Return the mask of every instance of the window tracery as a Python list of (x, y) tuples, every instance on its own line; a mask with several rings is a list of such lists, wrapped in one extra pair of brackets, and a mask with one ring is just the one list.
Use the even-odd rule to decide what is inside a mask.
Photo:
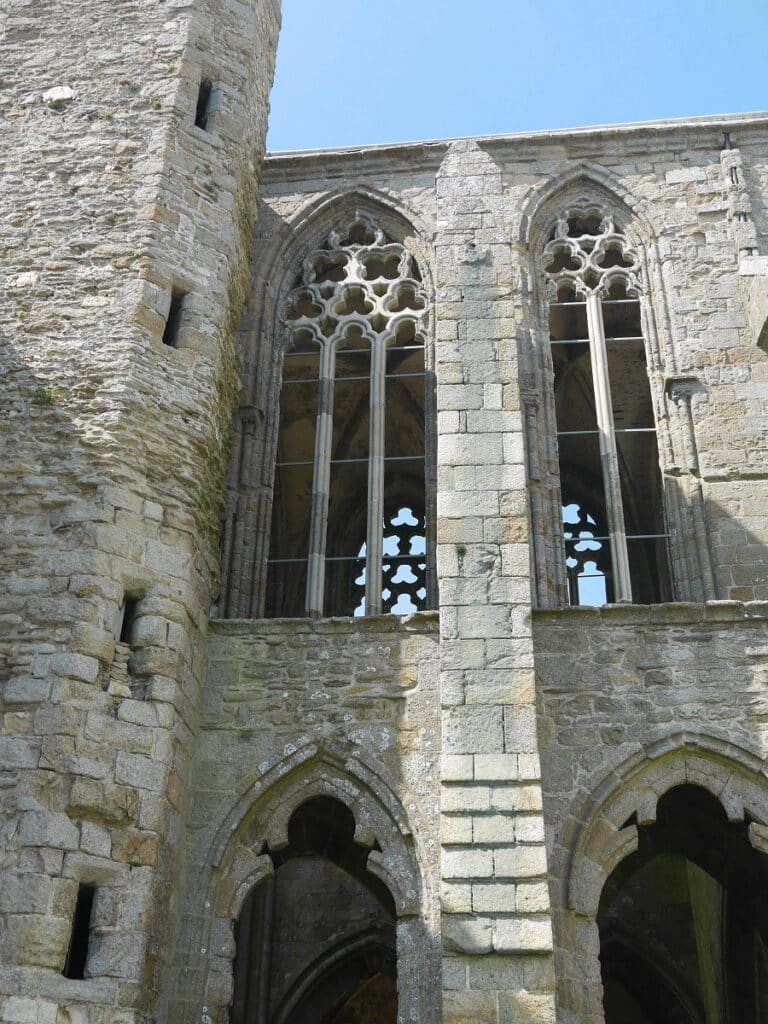
[(416, 260), (401, 243), (390, 240), (370, 216), (358, 211), (349, 224), (330, 232), (326, 243), (303, 260), (301, 276), (285, 301), (284, 319), (289, 340), (283, 357), (283, 377), (267, 588), (267, 615), (327, 615), (378, 614), (385, 610), (400, 614), (428, 606), (425, 480), (425, 350), (427, 302)]
[(616, 601), (651, 603), (669, 599), (670, 585), (667, 563), (668, 534), (665, 527), (655, 419), (646, 362), (646, 348), (642, 325), (640, 264), (638, 255), (610, 214), (597, 205), (571, 206), (560, 215), (542, 254), (549, 307), (549, 334), (553, 373), (562, 512), (562, 540), (564, 545), (569, 604), (600, 604)]

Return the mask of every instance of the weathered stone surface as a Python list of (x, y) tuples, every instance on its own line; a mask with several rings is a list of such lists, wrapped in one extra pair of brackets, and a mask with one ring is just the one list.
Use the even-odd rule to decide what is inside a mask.
[[(0, 916), (0, 1018), (21, 1024), (224, 1024), (232, 994), (233, 923), (249, 890), (275, 872), (270, 853), (285, 847), (292, 810), (309, 793), (345, 802), (397, 916), (401, 1018), (411, 1021), (552, 1024), (557, 975), (561, 1024), (600, 1020), (599, 944), (594, 916), (608, 846), (626, 820), (652, 821), (657, 797), (682, 777), (711, 789), (736, 822), (748, 811), (757, 845), (768, 822), (765, 788), (768, 576), (766, 503), (768, 166), (764, 115), (269, 157), (262, 150), (280, 10), (273, 0), (118, 5), (65, 0), (60, 19), (39, 5), (17, 5), (7, 16), (2, 46), (9, 72), (2, 112), (4, 297), (1, 301), (3, 418), (0, 790), (4, 808)], [(428, 426), (439, 612), (406, 618), (225, 621), (234, 609), (260, 615), (269, 531), (281, 353), (280, 288), (293, 288), (305, 254), (358, 207), (377, 213), (417, 257), (433, 330), (427, 349), (436, 427)], [(578, 196), (613, 203), (642, 251), (652, 386), (676, 605), (557, 610), (564, 592), (552, 395), (537, 262), (557, 204)], [(79, 885), (97, 886), (85, 980), (61, 977)], [(172, 294), (185, 293), (177, 346), (162, 344)], [(199, 84), (214, 83), (207, 127), (194, 124)], [(371, 905), (349, 885), (349, 926), (361, 927)], [(325, 890), (314, 920), (334, 924)], [(226, 476), (235, 413), (234, 458)]]

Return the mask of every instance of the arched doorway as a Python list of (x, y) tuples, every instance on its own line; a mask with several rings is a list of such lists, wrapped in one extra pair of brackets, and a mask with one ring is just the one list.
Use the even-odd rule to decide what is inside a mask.
[(751, 847), (747, 834), (748, 822), (730, 823), (720, 803), (704, 789), (687, 784), (674, 788), (658, 801), (656, 822), (638, 827), (638, 849), (617, 866), (605, 883), (599, 905), (600, 954), (606, 1024), (757, 1024), (768, 1019), (768, 858)]
[(254, 888), (244, 902), (235, 930), (234, 996), (230, 1019), (235, 1024), (396, 1024), (397, 995), (394, 900), (382, 881), (366, 869), (370, 849), (354, 841), (355, 820), (349, 808), (333, 797), (317, 796), (304, 803), (293, 813), (288, 826), (288, 844), (279, 850), (264, 849), (274, 864), (274, 873)]

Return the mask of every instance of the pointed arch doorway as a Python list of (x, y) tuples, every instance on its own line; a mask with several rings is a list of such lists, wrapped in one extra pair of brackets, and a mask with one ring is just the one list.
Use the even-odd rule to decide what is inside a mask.
[(255, 886), (243, 904), (235, 929), (234, 997), (229, 1019), (233, 1024), (397, 1024), (397, 984), (395, 938), (396, 913), (393, 898), (386, 885), (366, 868), (370, 849), (354, 841), (355, 819), (348, 807), (331, 797), (317, 796), (300, 805), (289, 820), (287, 846), (275, 852), (266, 849), (274, 865), (274, 873)]

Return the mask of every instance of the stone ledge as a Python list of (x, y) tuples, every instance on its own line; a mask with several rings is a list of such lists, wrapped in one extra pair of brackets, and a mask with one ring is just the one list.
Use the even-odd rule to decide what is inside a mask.
[(702, 603), (680, 602), (651, 605), (618, 604), (599, 607), (567, 607), (555, 609), (532, 609), (533, 622), (578, 622), (585, 625), (604, 621), (612, 625), (648, 623), (652, 625), (710, 622), (743, 622), (768, 619), (768, 602), (762, 601), (743, 602), (728, 600), (719, 600)]
[(209, 621), (209, 631), (212, 635), (233, 636), (256, 636), (281, 634), (380, 633), (437, 633), (439, 626), (439, 612), (434, 610), (416, 612), (403, 617), (389, 614), (374, 616), (319, 618), (215, 619)]

